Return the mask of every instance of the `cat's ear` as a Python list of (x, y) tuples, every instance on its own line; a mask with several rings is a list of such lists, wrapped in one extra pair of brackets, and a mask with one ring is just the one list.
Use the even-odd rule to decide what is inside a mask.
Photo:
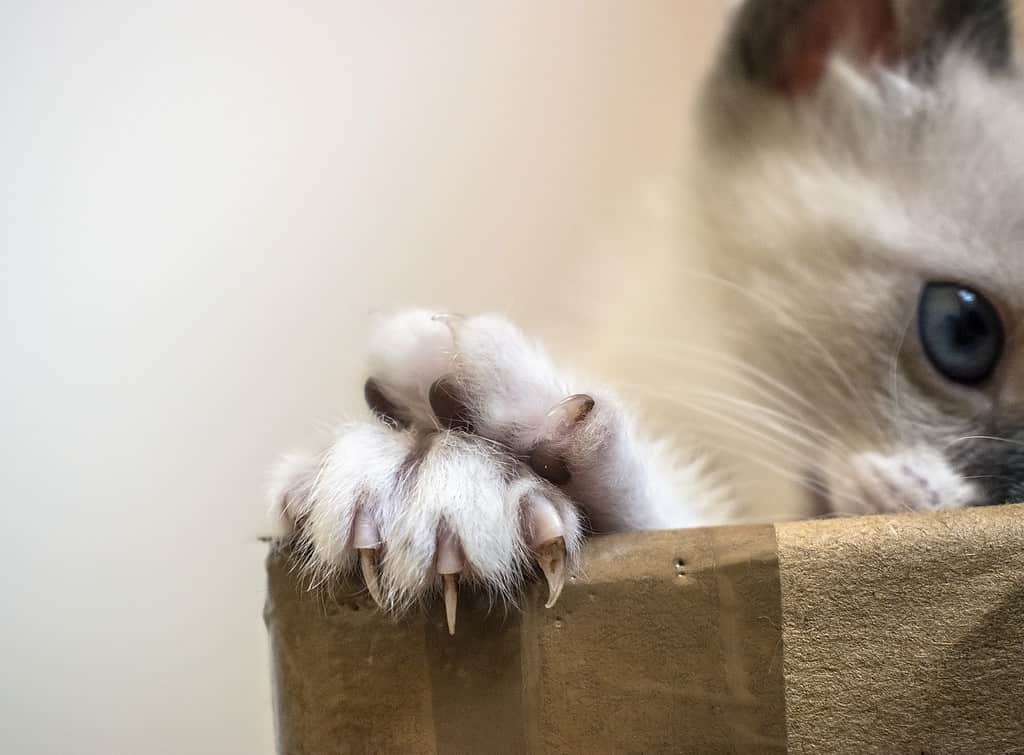
[(970, 53), (993, 72), (1010, 68), (1012, 52), (1012, 26), (1009, 0), (747, 0), (735, 11), (732, 29), (727, 39), (726, 57), (731, 70), (753, 82), (794, 96), (812, 90), (821, 78), (830, 57), (840, 51), (855, 61), (903, 64), (914, 70), (926, 70), (953, 45)]

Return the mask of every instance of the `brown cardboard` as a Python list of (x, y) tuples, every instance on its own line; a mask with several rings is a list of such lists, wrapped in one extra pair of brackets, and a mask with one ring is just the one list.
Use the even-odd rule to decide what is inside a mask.
[(593, 539), (586, 548), (583, 572), (568, 582), (556, 608), (543, 609), (543, 586), (531, 585), (519, 610), (488, 605), (482, 597), (462, 593), (456, 637), (448, 637), (440, 605), (397, 622), (379, 614), (359, 583), (335, 585), (330, 596), (310, 591), (287, 569), (286, 554), (271, 553), (266, 618), (272, 644), (279, 750), (286, 753), (393, 752), (1012, 752), (1024, 745), (1024, 507), (1006, 507), (926, 516), (880, 517), (761, 526), (617, 535)]
[(789, 735), (794, 751), (1024, 753), (1024, 507), (1010, 506), (967, 510), (935, 516), (870, 517), (821, 523), (792, 523), (777, 527), (782, 585)]

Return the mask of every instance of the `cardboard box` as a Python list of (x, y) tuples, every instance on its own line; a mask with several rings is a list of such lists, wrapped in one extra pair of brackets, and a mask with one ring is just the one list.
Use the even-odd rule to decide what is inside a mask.
[(309, 590), (287, 569), (287, 553), (271, 552), (266, 619), (272, 645), (279, 752), (309, 755), (345, 752), (499, 753), (612, 752), (1024, 752), (1024, 507), (1010, 506), (927, 515), (884, 516), (683, 531), (624, 534), (593, 539), (587, 546), (583, 571), (569, 582), (554, 609), (544, 609), (545, 586), (530, 585), (520, 610), (505, 610), (466, 593), (460, 595), (457, 634), (449, 638), (439, 600), (421, 614), (396, 621), (380, 614), (359, 583), (335, 585), (331, 596)]

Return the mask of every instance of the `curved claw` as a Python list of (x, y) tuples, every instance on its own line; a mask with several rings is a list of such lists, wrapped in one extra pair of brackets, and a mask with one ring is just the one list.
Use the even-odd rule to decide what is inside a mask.
[(555, 605), (564, 586), (565, 576), (566, 549), (563, 522), (552, 502), (542, 495), (532, 495), (528, 501), (531, 525), (531, 543), (536, 558), (548, 583), (549, 597), (545, 607), (550, 608)]
[(431, 315), (431, 321), (447, 323), (452, 322), (460, 322), (465, 320), (465, 315), (460, 313), (452, 312), (439, 312)]
[(455, 635), (457, 600), (457, 590), (458, 574), (443, 574), (444, 588), (444, 600), (445, 604), (447, 625), (450, 637)]
[(546, 428), (549, 434), (560, 431), (569, 430), (588, 416), (595, 406), (595, 400), (587, 394), (574, 394), (561, 401), (546, 414)]
[(558, 537), (537, 549), (537, 560), (546, 578), (549, 589), (549, 597), (544, 607), (551, 608), (556, 604), (564, 586), (565, 580), (566, 547), (564, 537)]
[(444, 598), (447, 624), (450, 635), (454, 636), (456, 623), (458, 574), (464, 569), (464, 559), (461, 547), (456, 536), (449, 533), (439, 539), (435, 569), (442, 577), (444, 585)]
[(571, 474), (563, 454), (566, 442), (570, 439), (579, 424), (586, 420), (595, 407), (595, 400), (587, 394), (575, 394), (564, 399), (547, 413), (540, 434), (540, 439), (530, 454), (529, 465), (541, 477), (556, 485), (564, 485), (571, 481)]
[(458, 313), (436, 313), (430, 317), (432, 321), (442, 324), (447, 327), (451, 336), (454, 346), (457, 336), (456, 328), (466, 319), (465, 315)]
[(360, 566), (364, 581), (371, 596), (380, 608), (384, 608), (380, 590), (377, 565), (377, 550), (381, 544), (379, 530), (367, 510), (360, 510), (356, 515), (353, 528), (352, 541), (359, 554)]
[(360, 548), (359, 553), (360, 565), (363, 577), (369, 593), (379, 607), (383, 609), (383, 603), (380, 591), (379, 582), (377, 573), (376, 552), (376, 548)]

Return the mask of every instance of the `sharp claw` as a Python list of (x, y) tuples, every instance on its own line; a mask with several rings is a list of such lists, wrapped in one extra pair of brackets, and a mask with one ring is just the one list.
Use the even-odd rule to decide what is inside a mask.
[(352, 537), (352, 545), (358, 551), (361, 571), (369, 593), (380, 608), (384, 608), (380, 590), (377, 566), (377, 551), (381, 543), (379, 531), (369, 512), (361, 508), (357, 513), (353, 524)]
[(458, 574), (443, 574), (444, 588), (444, 601), (445, 605), (448, 630), (450, 636), (454, 636), (455, 632), (457, 601), (457, 588)]
[(564, 586), (565, 578), (565, 542), (563, 537), (558, 537), (537, 548), (537, 560), (546, 578), (549, 589), (549, 596), (545, 608), (552, 608), (558, 600)]
[(552, 430), (566, 429), (586, 419), (595, 406), (595, 401), (591, 396), (584, 394), (576, 394), (566, 398), (550, 410), (547, 415)]
[(540, 433), (540, 439), (531, 452), (529, 464), (536, 473), (555, 485), (564, 485), (570, 482), (572, 477), (564, 456), (567, 441), (571, 438), (576, 427), (587, 418), (594, 408), (595, 400), (587, 394), (577, 394), (568, 397), (551, 409), (547, 414)]
[(464, 559), (458, 539), (454, 534), (446, 533), (439, 539), (435, 566), (437, 573), (442, 576), (444, 585), (444, 599), (448, 629), (451, 636), (455, 634), (458, 574), (464, 569)]
[(556, 508), (550, 500), (540, 495), (532, 495), (528, 501), (531, 523), (531, 543), (537, 560), (547, 581), (549, 589), (549, 597), (545, 607), (550, 608), (554, 606), (564, 586), (565, 576), (566, 547), (564, 536), (564, 526)]
[(360, 548), (359, 552), (360, 564), (363, 577), (369, 593), (379, 607), (383, 609), (383, 603), (380, 590), (377, 572), (376, 553), (376, 548)]

